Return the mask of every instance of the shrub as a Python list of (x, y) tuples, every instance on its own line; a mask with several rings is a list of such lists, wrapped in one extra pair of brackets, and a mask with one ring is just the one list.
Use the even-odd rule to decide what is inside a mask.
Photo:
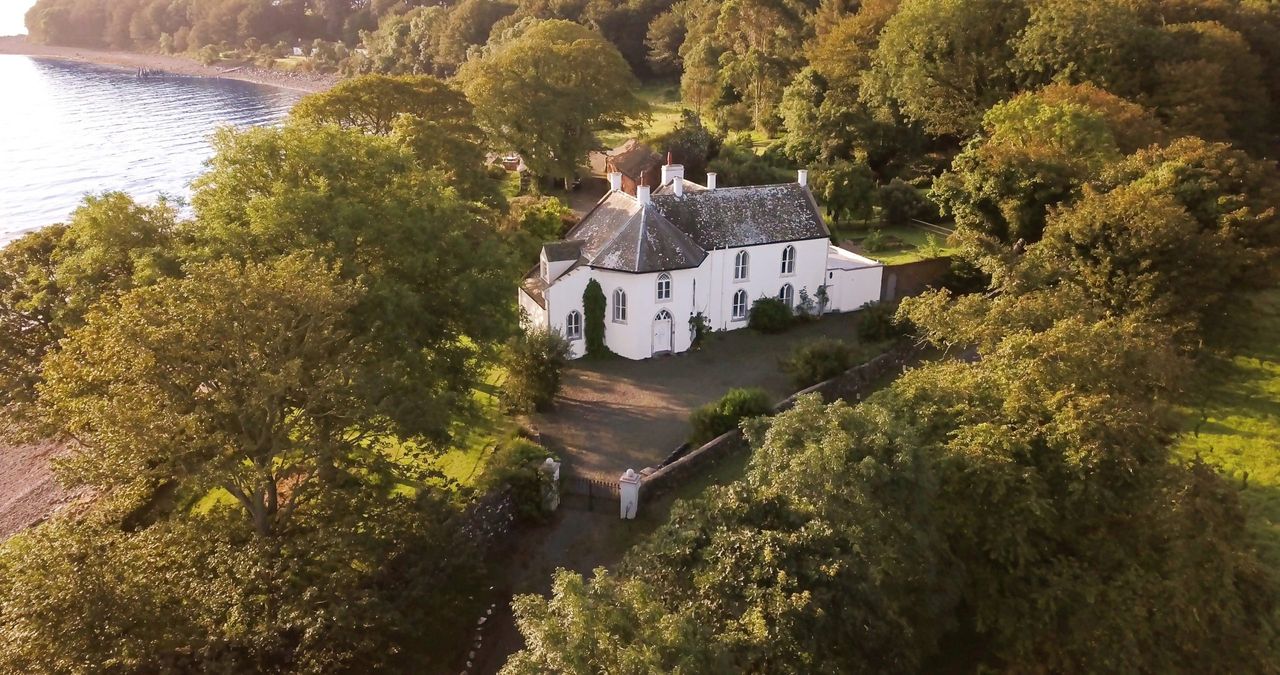
[(861, 311), (862, 316), (857, 328), (859, 337), (865, 341), (881, 341), (893, 339), (901, 336), (906, 333), (905, 327), (895, 319), (896, 307), (892, 304), (876, 302), (865, 305)]
[(543, 508), (543, 493), (550, 485), (549, 477), (540, 468), (547, 458), (553, 456), (546, 448), (525, 438), (516, 437), (500, 444), (491, 457), (478, 484), (484, 492), (510, 487), (518, 518), (525, 520), (540, 520), (545, 514)]
[(821, 338), (799, 345), (782, 364), (782, 369), (790, 378), (796, 389), (803, 389), (832, 378), (846, 371), (854, 365), (856, 354), (852, 347), (838, 340), (827, 338)]
[(703, 313), (699, 312), (689, 318), (689, 323), (692, 335), (691, 349), (696, 350), (702, 346), (707, 338), (713, 331), (709, 320)]
[(910, 184), (896, 178), (888, 184), (880, 187), (878, 198), (881, 208), (881, 217), (886, 224), (904, 224), (914, 218), (928, 220), (936, 219), (938, 215), (937, 207)]
[(205, 65), (212, 65), (218, 62), (221, 58), (221, 54), (217, 48), (211, 45), (206, 45), (199, 50), (196, 55), (198, 61)]
[(760, 298), (754, 302), (750, 310), (748, 326), (764, 333), (778, 333), (784, 331), (793, 324), (795, 318), (790, 307), (779, 298)]
[(868, 252), (877, 252), (883, 250), (886, 245), (885, 236), (881, 230), (877, 229), (872, 229), (862, 240), (861, 245), (864, 250)]
[(744, 389), (735, 388), (726, 393), (721, 399), (695, 409), (690, 416), (691, 432), (690, 445), (698, 447), (719, 436), (738, 427), (740, 420), (772, 413), (772, 405), (768, 395), (764, 390), (757, 388)]
[(504, 361), (508, 376), (503, 392), (504, 401), (509, 409), (519, 412), (529, 412), (548, 409), (560, 387), (561, 372), (570, 355), (570, 345), (560, 334), (542, 330), (535, 330), (521, 334), (508, 343)]

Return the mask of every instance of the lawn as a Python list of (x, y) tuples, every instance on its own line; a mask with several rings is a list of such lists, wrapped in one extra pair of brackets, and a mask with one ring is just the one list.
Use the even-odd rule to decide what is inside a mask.
[(1185, 431), (1178, 446), (1179, 453), (1188, 458), (1197, 456), (1220, 468), (1224, 475), (1244, 486), (1240, 494), (1249, 511), (1249, 527), (1257, 535), (1263, 560), (1273, 566), (1280, 566), (1280, 337), (1280, 288), (1248, 297), (1249, 306), (1236, 315), (1244, 319), (1235, 329), (1228, 346), (1230, 353), (1216, 360), (1204, 369), (1193, 392), (1193, 405), (1186, 410)]
[[(874, 250), (866, 250), (860, 245), (871, 230), (846, 223), (832, 225), (833, 234), (840, 243), (851, 242), (856, 252), (880, 261), (887, 265), (903, 264), (938, 257), (954, 255), (959, 248), (949, 245), (947, 236), (912, 225), (893, 225), (876, 228), (887, 242)], [(931, 246), (931, 240), (937, 246)]]
[(600, 134), (602, 144), (610, 148), (616, 147), (632, 137), (649, 138), (666, 133), (674, 129), (681, 117), (681, 112), (684, 107), (680, 100), (679, 85), (670, 83), (656, 83), (643, 86), (638, 93), (639, 97), (650, 105), (650, 116), (647, 120), (643, 118), (632, 118), (624, 130), (608, 132)]

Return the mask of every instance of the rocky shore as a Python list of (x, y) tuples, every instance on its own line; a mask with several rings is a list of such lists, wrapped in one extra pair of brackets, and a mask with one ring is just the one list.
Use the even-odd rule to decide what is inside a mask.
[(142, 69), (176, 75), (199, 77), (218, 77), (246, 81), (264, 85), (310, 93), (327, 90), (340, 80), (337, 75), (269, 70), (251, 66), (216, 65), (208, 67), (186, 56), (98, 50), (37, 44), (29, 41), (23, 36), (0, 37), (0, 54), (23, 55), (44, 58), (57, 58), (137, 71)]

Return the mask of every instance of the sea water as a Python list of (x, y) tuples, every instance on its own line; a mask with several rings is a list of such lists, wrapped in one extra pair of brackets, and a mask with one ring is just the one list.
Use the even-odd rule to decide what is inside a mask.
[(211, 156), (210, 135), (219, 127), (278, 123), (301, 95), (296, 92), (229, 79), (170, 76), (138, 78), (134, 72), (69, 61), (0, 54), (0, 244), (30, 230), (66, 220), (85, 195), (121, 190), (146, 203), (162, 194), (183, 199), (190, 197), (190, 182), (203, 172), (205, 161)]

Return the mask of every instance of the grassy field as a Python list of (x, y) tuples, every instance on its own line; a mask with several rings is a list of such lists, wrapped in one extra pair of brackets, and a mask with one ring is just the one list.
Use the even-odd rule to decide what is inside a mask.
[[(873, 251), (863, 251), (860, 247), (858, 252), (890, 265), (903, 264), (936, 257), (952, 255), (959, 249), (948, 245), (947, 238), (940, 234), (934, 234), (921, 228), (909, 225), (895, 225), (877, 228), (889, 243)], [(833, 225), (832, 230), (838, 241), (851, 241), (859, 246), (870, 230), (842, 225)], [(931, 235), (936, 246), (931, 246)]]
[(1280, 288), (1256, 295), (1248, 300), (1252, 306), (1237, 315), (1245, 319), (1235, 330), (1230, 340), (1230, 355), (1219, 359), (1206, 370), (1195, 393), (1194, 407), (1187, 410), (1186, 430), (1178, 447), (1185, 457), (1199, 456), (1245, 486), (1240, 495), (1250, 511), (1250, 527), (1257, 535), (1264, 560), (1273, 566), (1280, 565)]
[(680, 120), (683, 107), (680, 101), (679, 84), (666, 84), (658, 83), (646, 85), (640, 89), (639, 96), (650, 105), (650, 117), (632, 119), (625, 130), (604, 133), (600, 135), (601, 143), (610, 148), (616, 147), (632, 137), (646, 138), (664, 134), (673, 129)]

